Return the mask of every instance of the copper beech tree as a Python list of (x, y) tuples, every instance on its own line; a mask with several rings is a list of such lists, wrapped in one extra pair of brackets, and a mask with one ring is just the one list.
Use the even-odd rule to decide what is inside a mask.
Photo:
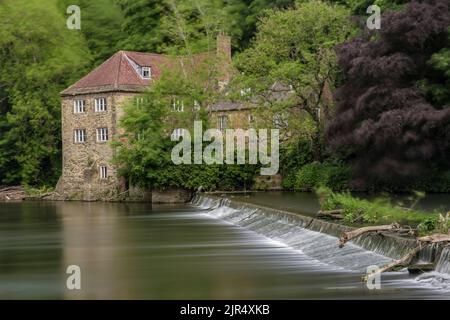
[(333, 150), (343, 153), (352, 164), (356, 178), (354, 185), (360, 187), (375, 182), (403, 183), (413, 181), (415, 177), (426, 175), (432, 164), (440, 170), (448, 170), (450, 151), (450, 106), (440, 99), (433, 98), (433, 91), (428, 89), (438, 86), (445, 89), (445, 73), (449, 74), (448, 65), (437, 70), (432, 62), (440, 57), (433, 55), (449, 47), (448, 31), (450, 24), (450, 0), (430, 0), (421, 2), (411, 2), (402, 11), (388, 12), (382, 16), (382, 26), (378, 32), (346, 42), (338, 47), (339, 65), (343, 71), (344, 83), (335, 93), (336, 116), (327, 129), (328, 142)]

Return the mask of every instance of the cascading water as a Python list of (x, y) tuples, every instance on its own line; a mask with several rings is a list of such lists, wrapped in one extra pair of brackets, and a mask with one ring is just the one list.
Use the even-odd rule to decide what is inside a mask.
[(436, 267), (434, 272), (427, 273), (420, 275), (417, 279), (418, 282), (425, 283), (437, 288), (446, 289), (450, 289), (450, 247), (443, 247), (442, 251), (436, 264)]
[(255, 232), (297, 250), (314, 259), (322, 263), (343, 268), (349, 270), (365, 272), (367, 267), (375, 265), (384, 265), (393, 259), (371, 252), (351, 243), (341, 249), (337, 246), (338, 242), (336, 237), (318, 232), (309, 230), (304, 228), (301, 221), (291, 221), (294, 219), (285, 216), (265, 213), (257, 208), (233, 208), (229, 206), (230, 202), (225, 199), (220, 200), (207, 197), (196, 197), (192, 203), (204, 209), (210, 209), (209, 215)]
[(436, 271), (440, 273), (446, 274), (450, 274), (450, 247), (446, 247), (444, 248), (443, 248), (440, 258), (436, 266)]
[[(371, 235), (363, 236), (348, 244), (343, 248), (339, 248), (337, 238), (346, 227), (298, 215), (275, 210), (213, 197), (198, 195), (193, 199), (193, 204), (207, 210), (208, 215), (247, 229), (297, 250), (321, 263), (352, 271), (365, 272), (368, 266), (380, 266), (399, 258), (417, 245), (414, 240), (394, 237), (384, 237), (380, 235)], [(443, 248), (436, 266), (436, 271), (419, 276), (416, 280), (420, 283), (430, 284), (434, 287), (450, 289), (450, 248)], [(435, 246), (431, 246), (422, 252), (416, 262), (421, 263), (432, 262), (437, 249)]]

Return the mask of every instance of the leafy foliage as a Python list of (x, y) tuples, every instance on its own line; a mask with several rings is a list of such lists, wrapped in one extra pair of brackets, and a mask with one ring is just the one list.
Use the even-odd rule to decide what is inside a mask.
[(67, 30), (65, 20), (58, 10), (53, 0), (4, 0), (0, 7), (0, 184), (54, 184), (60, 173), (60, 108), (59, 93), (80, 76), (90, 61), (90, 55), (83, 39), (77, 32)]
[(381, 197), (371, 200), (361, 199), (353, 196), (349, 193), (336, 193), (327, 188), (322, 187), (316, 191), (320, 200), (322, 210), (328, 210), (343, 209), (344, 223), (351, 224), (386, 224), (395, 222), (405, 224), (410, 224), (417, 228), (422, 232), (434, 232), (441, 228), (448, 227), (448, 222), (439, 223), (440, 213), (427, 213), (422, 211), (404, 208), (398, 206), (391, 203), (389, 199)]
[(294, 189), (301, 191), (313, 191), (316, 187), (325, 186), (337, 191), (348, 189), (348, 182), (350, 178), (350, 173), (348, 168), (342, 165), (327, 163), (320, 163), (314, 162), (304, 165), (298, 172), (294, 184)]
[[(427, 175), (431, 163), (448, 169), (450, 150), (450, 107), (435, 102), (443, 99), (426, 100), (425, 94), (418, 84), (425, 79), (429, 83), (441, 83), (442, 76), (426, 62), (447, 45), (448, 34), (447, 29), (450, 23), (449, 0), (413, 2), (400, 11), (386, 13), (383, 17), (383, 28), (370, 38), (358, 38), (339, 46), (339, 63), (345, 75), (345, 83), (336, 92), (337, 113), (328, 128), (328, 140), (332, 149), (347, 156), (353, 167), (356, 177), (353, 186), (360, 188), (372, 184), (387, 184), (408, 185), (412, 183), (421, 175)], [(430, 64), (435, 66), (440, 59), (435, 57)]]
[(333, 47), (351, 36), (353, 29), (348, 19), (349, 13), (345, 8), (316, 1), (300, 4), (293, 10), (269, 10), (258, 25), (258, 31), (251, 47), (238, 56), (236, 65), (241, 74), (235, 78), (236, 99), (241, 99), (238, 94), (243, 90), (251, 90), (248, 96), (248, 103), (258, 106), (258, 117), (259, 125), (266, 128), (274, 127), (274, 121), (281, 132), (282, 140), (287, 141), (293, 137), (312, 140), (314, 158), (320, 161), (322, 156), (321, 143), (323, 118), (328, 116), (332, 98), (326, 96), (334, 84), (337, 72), (336, 59)]

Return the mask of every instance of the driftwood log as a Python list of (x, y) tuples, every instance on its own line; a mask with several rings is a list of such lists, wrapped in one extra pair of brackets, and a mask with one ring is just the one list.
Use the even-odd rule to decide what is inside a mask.
[(418, 238), (417, 240), (420, 242), (424, 242), (430, 244), (438, 243), (443, 242), (450, 242), (450, 235), (442, 234), (434, 234), (436, 235), (432, 235)]
[(0, 201), (21, 200), (26, 196), (25, 192), (23, 188), (21, 187), (8, 187), (0, 189)]
[[(432, 235), (416, 238), (417, 243), (417, 247), (411, 250), (404, 256), (400, 259), (394, 261), (363, 277), (363, 281), (368, 281), (372, 277), (385, 272), (396, 270), (410, 266), (414, 258), (421, 250), (429, 245), (440, 243), (450, 244), (450, 234), (434, 234)], [(376, 226), (365, 227), (342, 233), (339, 243), (340, 248), (344, 247), (347, 242), (360, 236), (369, 233), (392, 232), (402, 233), (406, 232), (412, 235), (415, 231), (411, 228), (403, 228), (403, 230), (397, 222), (390, 225)]]
[(320, 218), (329, 218), (338, 220), (342, 220), (344, 218), (343, 214), (343, 210), (339, 210), (323, 211), (322, 210), (318, 212), (317, 217)]
[(364, 234), (369, 233), (376, 233), (388, 231), (396, 231), (400, 230), (400, 228), (399, 224), (395, 223), (394, 223), (390, 225), (378, 226), (373, 226), (360, 228), (352, 231), (344, 232), (341, 236), (340, 240), (339, 241), (339, 248), (343, 248), (347, 242)]
[(395, 260), (392, 262), (380, 268), (374, 272), (367, 274), (363, 277), (363, 282), (367, 282), (370, 278), (382, 273), (406, 267), (411, 264), (412, 259), (422, 250), (422, 247), (419, 243), (419, 246), (415, 248), (410, 251), (403, 257), (399, 260)]

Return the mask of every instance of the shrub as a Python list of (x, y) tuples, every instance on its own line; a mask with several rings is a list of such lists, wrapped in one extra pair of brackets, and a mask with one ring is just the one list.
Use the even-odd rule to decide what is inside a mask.
[(348, 188), (348, 182), (350, 178), (350, 170), (345, 166), (338, 164), (319, 163), (315, 162), (303, 166), (297, 173), (294, 186), (295, 190), (304, 191), (311, 191), (320, 186), (326, 186), (334, 190), (343, 190)]
[(284, 189), (293, 190), (295, 187), (295, 183), (297, 172), (305, 165), (312, 162), (313, 158), (311, 144), (310, 140), (299, 140), (298, 142), (282, 146), (280, 150), (280, 172), (283, 177), (282, 185)]

